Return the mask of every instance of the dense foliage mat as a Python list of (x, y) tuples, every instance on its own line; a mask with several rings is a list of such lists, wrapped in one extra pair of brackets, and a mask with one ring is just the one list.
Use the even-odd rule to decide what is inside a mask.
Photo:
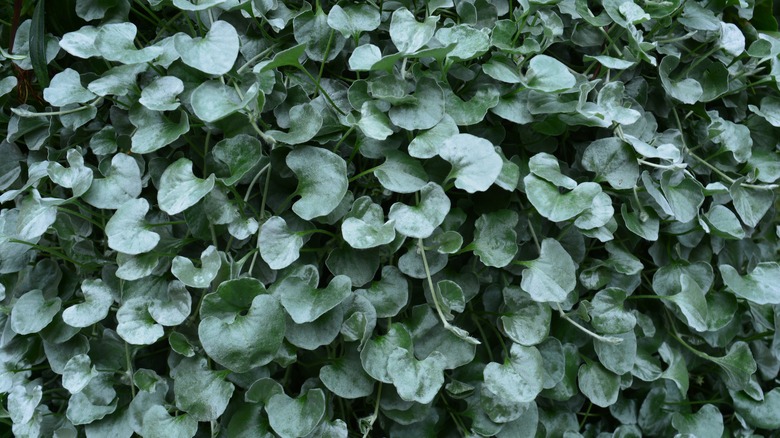
[(770, 2), (763, 0), (520, 0), (287, 1), (277, 0), (22, 0), (4, 3), (0, 82), (0, 400), (0, 419), (18, 437), (154, 437), (539, 436), (776, 436), (780, 427), (780, 280), (777, 181), (780, 177), (780, 38)]

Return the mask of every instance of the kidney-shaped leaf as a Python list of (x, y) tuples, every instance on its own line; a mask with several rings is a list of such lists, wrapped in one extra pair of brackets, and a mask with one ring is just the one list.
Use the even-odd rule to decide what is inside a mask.
[(407, 54), (411, 54), (421, 49), (433, 36), (436, 29), (436, 24), (438, 20), (437, 16), (426, 17), (425, 21), (421, 23), (417, 21), (414, 15), (407, 8), (403, 7), (395, 10), (392, 16), (389, 30), (391, 39), (400, 53)]
[(162, 148), (174, 142), (182, 135), (188, 132), (190, 127), (189, 122), (188, 113), (184, 111), (179, 111), (179, 122), (171, 120), (161, 112), (149, 110), (142, 105), (135, 105), (130, 112), (130, 121), (137, 128), (133, 134), (131, 140), (131, 151), (136, 153), (143, 154), (152, 152)]
[(193, 163), (189, 159), (181, 158), (168, 166), (161, 176), (157, 197), (159, 208), (163, 211), (170, 215), (175, 215), (194, 205), (214, 188), (215, 177), (213, 174), (206, 179), (197, 178), (193, 173), (192, 169)]
[(34, 289), (21, 296), (14, 304), (11, 310), (10, 320), (13, 331), (21, 335), (26, 335), (39, 332), (44, 328), (49, 325), (60, 310), (62, 300), (58, 297), (47, 299), (40, 289)]
[(585, 182), (578, 185), (572, 190), (562, 194), (556, 186), (530, 173), (523, 179), (528, 199), (541, 215), (553, 222), (568, 220), (578, 215), (591, 206), (595, 197), (601, 192), (601, 188), (597, 183)]
[(387, 244), (394, 240), (395, 236), (394, 220), (384, 222), (384, 213), (381, 206), (372, 202), (370, 197), (364, 196), (359, 198), (353, 203), (351, 211), (343, 221), (341, 228), (344, 239), (352, 248), (359, 249), (365, 249)]
[(298, 178), (298, 186), (296, 192), (302, 197), (293, 204), (292, 208), (295, 213), (304, 220), (308, 220), (331, 213), (339, 204), (347, 191), (348, 183), (346, 173), (346, 162), (339, 156), (323, 148), (304, 146), (294, 150), (287, 155), (286, 163)]
[(503, 161), (491, 142), (482, 138), (469, 134), (456, 134), (445, 141), (438, 154), (453, 166), (448, 178), (455, 178), (455, 186), (470, 193), (487, 190), (497, 179), (503, 167)]
[(529, 61), (529, 65), (526, 74), (525, 81), (528, 88), (548, 93), (554, 93), (563, 91), (573, 87), (576, 83), (576, 79), (565, 64), (550, 56), (540, 54), (535, 56)]
[(175, 36), (175, 46), (180, 55), (183, 62), (188, 65), (207, 74), (222, 75), (230, 71), (237, 58), (240, 44), (238, 34), (231, 24), (221, 20), (213, 23), (204, 38), (192, 38), (181, 32)]
[(501, 268), (506, 266), (511, 262), (518, 250), (517, 241), (517, 235), (514, 229), (518, 222), (519, 218), (516, 212), (511, 210), (499, 210), (484, 214), (478, 218), (475, 224), (474, 241), (474, 253), (478, 255), (482, 263), (488, 266)]
[(300, 249), (304, 243), (303, 238), (290, 229), (284, 219), (277, 216), (273, 216), (266, 221), (261, 227), (259, 237), (260, 252), (261, 256), (271, 269), (279, 270), (288, 266), (298, 259), (300, 255)]
[(308, 389), (305, 393), (294, 399), (289, 397), (285, 394), (276, 394), (269, 399), (266, 408), (270, 424), (274, 431), (284, 438), (291, 437), (304, 437), (311, 433), (323, 419), (326, 409), (326, 401), (324, 392), (320, 389)]
[(212, 244), (202, 252), (200, 257), (201, 263), (201, 268), (196, 268), (190, 259), (182, 256), (177, 256), (172, 260), (171, 270), (172, 274), (183, 283), (188, 286), (198, 288), (206, 288), (216, 276), (222, 262), (219, 253)]
[(145, 217), (150, 208), (147, 200), (143, 198), (128, 200), (121, 205), (109, 220), (105, 230), (108, 240), (109, 247), (125, 254), (135, 255), (151, 251), (159, 243), (160, 235), (153, 231), (148, 230)]
[(112, 158), (110, 167), (105, 178), (93, 180), (89, 190), (84, 194), (83, 199), (92, 206), (103, 209), (116, 209), (126, 201), (136, 198), (142, 192), (142, 186), (140, 170), (135, 160), (128, 155), (119, 153)]
[(547, 238), (542, 241), (539, 259), (520, 263), (528, 268), (522, 272), (521, 288), (529, 294), (534, 301), (543, 302), (563, 302), (569, 292), (573, 291), (576, 285), (576, 267), (571, 257), (556, 239)]
[(527, 347), (517, 344), (513, 344), (510, 351), (510, 356), (504, 364), (493, 362), (487, 364), (483, 371), (484, 387), (500, 398), (510, 402), (525, 403), (533, 401), (543, 388), (544, 376), (544, 365), (542, 357), (536, 347)]
[[(253, 368), (264, 365), (272, 360), (281, 346), (285, 331), (285, 321), (282, 308), (277, 298), (271, 295), (260, 294), (254, 297), (248, 308), (242, 306), (234, 313), (227, 313), (225, 317), (209, 316), (203, 318), (198, 327), (198, 334), (204, 349), (208, 355), (218, 363), (235, 372), (246, 372)], [(225, 292), (218, 290), (215, 294), (225, 294)]]
[(276, 291), (281, 297), (281, 302), (287, 312), (296, 323), (301, 324), (314, 321), (321, 316), (338, 305), (351, 294), (351, 279), (344, 275), (337, 275), (331, 281), (325, 289), (317, 289), (301, 278), (295, 277), (288, 277), (280, 283)]
[(245, 92), (242, 98), (235, 89), (216, 80), (201, 83), (192, 93), (190, 98), (193, 111), (200, 119), (206, 122), (214, 122), (224, 118), (246, 107), (258, 95), (258, 86), (253, 86)]
[(205, 358), (192, 357), (183, 359), (171, 372), (174, 382), (175, 403), (177, 408), (189, 414), (193, 418), (199, 421), (213, 421), (220, 417), (225, 410), (234, 390), (234, 385), (226, 381), (224, 372), (213, 371), (209, 369)]
[(64, 310), (62, 316), (65, 323), (71, 326), (80, 328), (87, 327), (100, 321), (107, 317), (110, 307), (113, 303), (113, 295), (110, 287), (100, 279), (93, 280), (87, 279), (82, 282), (81, 289), (85, 299), (82, 303), (76, 304)]
[(433, 232), (443, 221), (450, 209), (451, 204), (450, 200), (439, 185), (430, 181), (420, 190), (421, 196), (420, 203), (414, 208), (398, 202), (392, 205), (389, 212), (388, 217), (395, 222), (395, 229), (400, 233), (406, 236), (416, 238), (428, 238)]
[(139, 102), (144, 106), (150, 110), (157, 111), (168, 111), (175, 110), (180, 104), (175, 97), (184, 91), (184, 84), (179, 78), (172, 76), (164, 76), (156, 79), (142, 90)]
[(735, 268), (729, 265), (720, 265), (719, 268), (724, 282), (733, 293), (739, 297), (760, 305), (769, 304), (780, 304), (780, 265), (776, 262), (761, 262), (748, 275), (740, 276)]
[(221, 180), (227, 185), (231, 186), (235, 184), (243, 178), (247, 173), (251, 171), (262, 161), (264, 157), (262, 153), (262, 143), (256, 138), (246, 134), (239, 134), (238, 136), (223, 139), (215, 145), (212, 152), (215, 158), (228, 166), (230, 172), (230, 176)]

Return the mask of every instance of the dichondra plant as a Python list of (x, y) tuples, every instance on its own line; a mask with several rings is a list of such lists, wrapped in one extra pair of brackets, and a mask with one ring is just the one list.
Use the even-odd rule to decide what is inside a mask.
[(173, 437), (479, 437), (776, 436), (780, 426), (780, 226), (776, 196), (780, 174), (780, 37), (770, 1), (638, 0), (116, 0), (16, 0), (0, 6), (0, 390), (2, 436)]

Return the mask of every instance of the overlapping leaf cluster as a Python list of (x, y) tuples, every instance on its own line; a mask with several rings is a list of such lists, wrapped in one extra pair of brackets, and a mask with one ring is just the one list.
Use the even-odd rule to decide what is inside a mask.
[(307, 1), (257, 0), (77, 0), (57, 2), (29, 1), (11, 51), (1, 52), (0, 171), (0, 395), (0, 419), (18, 436), (158, 437), (353, 436), (748, 436), (780, 429), (780, 275), (776, 194), (780, 177), (780, 41), (769, 1), (498, 0)]

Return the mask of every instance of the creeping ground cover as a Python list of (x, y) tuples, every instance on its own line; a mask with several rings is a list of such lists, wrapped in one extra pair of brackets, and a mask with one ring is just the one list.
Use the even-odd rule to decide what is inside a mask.
[(721, 437), (780, 436), (780, 226), (777, 196), (780, 177), (780, 36), (769, 0), (315, 0), (12, 0), (0, 4), (0, 424), (0, 437), (258, 437)]

